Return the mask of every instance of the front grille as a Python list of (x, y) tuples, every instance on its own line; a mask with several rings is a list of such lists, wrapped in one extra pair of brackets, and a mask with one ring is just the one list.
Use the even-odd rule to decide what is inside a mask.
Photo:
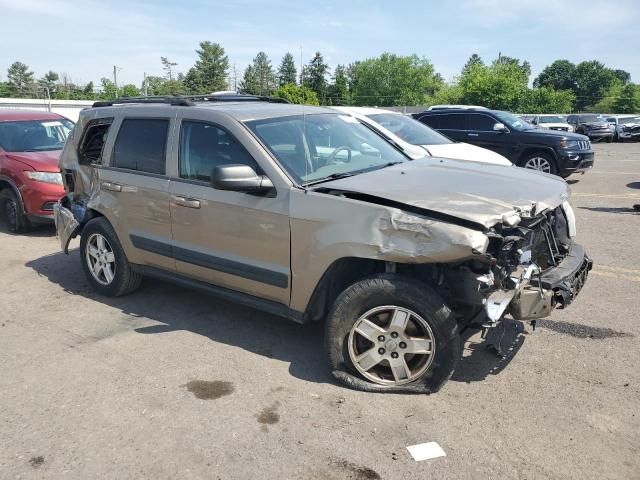
[(584, 141), (580, 140), (579, 142), (578, 140), (578, 148), (581, 150), (589, 150), (591, 149), (591, 145), (590, 141)]
[(562, 131), (568, 131), (568, 128), (564, 127), (551, 127), (551, 130)]

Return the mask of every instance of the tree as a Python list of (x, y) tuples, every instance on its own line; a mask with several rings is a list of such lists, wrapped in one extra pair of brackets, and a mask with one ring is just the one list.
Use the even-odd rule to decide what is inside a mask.
[(59, 79), (59, 75), (52, 71), (50, 71), (43, 76), (43, 77), (38, 80), (38, 85), (43, 88), (49, 89), (49, 94), (52, 95), (56, 90), (57, 83)]
[(178, 65), (176, 64), (178, 63), (172, 62), (166, 57), (161, 57), (162, 69), (165, 71), (166, 77), (169, 81), (173, 81), (173, 68)]
[(317, 96), (315, 92), (309, 88), (304, 86), (300, 86), (292, 83), (284, 85), (275, 90), (273, 94), (276, 97), (285, 99), (292, 103), (297, 104), (318, 105), (320, 104)]
[(406, 105), (422, 105), (442, 87), (444, 83), (440, 75), (435, 72), (432, 64), (426, 59), (416, 55), (402, 56), (384, 53), (378, 57), (371, 58), (351, 64), (347, 70), (349, 81), (349, 93), (351, 102), (356, 105), (372, 105), (383, 106)]
[(637, 85), (629, 83), (622, 87), (620, 95), (614, 98), (612, 106), (613, 113), (637, 113), (640, 109), (640, 91)]
[(576, 85), (575, 89), (576, 99), (575, 107), (577, 111), (582, 111), (595, 104), (604, 97), (606, 93), (613, 85), (617, 79), (612, 70), (609, 69), (600, 62), (594, 60), (592, 61), (584, 61), (577, 65), (575, 71), (575, 81)]
[(265, 52), (259, 52), (253, 60), (252, 68), (252, 72), (255, 77), (255, 91), (251, 93), (261, 95), (270, 95), (276, 87), (276, 77), (271, 62)]
[(136, 86), (132, 84), (126, 84), (119, 88), (119, 93), (118, 91), (119, 96), (124, 97), (132, 97), (139, 96), (140, 92)]
[(100, 99), (106, 100), (115, 99), (117, 95), (116, 87), (113, 81), (107, 78), (103, 77), (101, 80), (101, 91), (100, 96), (99, 94)]
[(573, 63), (567, 60), (557, 60), (543, 69), (541, 73), (535, 79), (533, 84), (535, 88), (542, 87), (546, 87), (558, 90), (570, 90), (575, 91), (576, 87), (575, 81), (576, 67)]
[(631, 82), (631, 77), (630, 73), (624, 70), (618, 69), (614, 69), (613, 72), (614, 76), (620, 81), (623, 86)]
[(480, 105), (496, 109), (518, 111), (521, 102), (527, 93), (528, 77), (525, 70), (516, 62), (495, 62), (490, 66), (474, 65), (460, 77), (458, 84), (461, 90), (461, 103)]
[(556, 90), (546, 87), (539, 87), (541, 88), (528, 89), (519, 106), (518, 111), (530, 113), (571, 113), (575, 99), (574, 93), (569, 90)]
[(84, 98), (89, 99), (93, 99), (94, 97), (94, 85), (92, 81), (89, 81), (85, 86), (83, 90), (83, 94)]
[(327, 82), (326, 77), (329, 72), (329, 66), (324, 62), (324, 58), (320, 52), (316, 52), (314, 56), (303, 71), (304, 86), (308, 87), (316, 93), (322, 104), (324, 104), (327, 91)]
[(252, 94), (258, 94), (259, 89), (259, 85), (256, 73), (253, 65), (248, 65), (245, 70), (243, 76), (242, 80), (240, 82), (240, 89), (243, 93)]
[(0, 82), (0, 98), (5, 97), (9, 97), (11, 93), (10, 87), (8, 83), (6, 82)]
[(277, 73), (279, 86), (281, 87), (287, 84), (296, 84), (297, 80), (297, 72), (293, 55), (291, 53), (287, 52), (284, 56), (278, 69)]
[(191, 92), (203, 94), (226, 89), (226, 80), (229, 67), (229, 62), (224, 49), (219, 44), (206, 41), (200, 42), (200, 50), (195, 50), (199, 58), (194, 66), (188, 71), (184, 81), (186, 86)]
[(347, 73), (347, 69), (342, 65), (337, 65), (334, 71), (333, 83), (329, 87), (329, 94), (328, 103), (332, 105), (349, 105), (349, 95)]
[(29, 71), (29, 67), (25, 64), (19, 61), (13, 63), (8, 69), (7, 74), (9, 89), (13, 97), (20, 97), (24, 96), (28, 93), (32, 93), (34, 89), (34, 85), (33, 72)]
[(475, 65), (479, 65), (484, 66), (484, 63), (482, 59), (478, 54), (474, 53), (473, 53), (469, 59), (467, 61), (463, 67), (462, 72), (462, 74), (466, 73), (471, 67)]

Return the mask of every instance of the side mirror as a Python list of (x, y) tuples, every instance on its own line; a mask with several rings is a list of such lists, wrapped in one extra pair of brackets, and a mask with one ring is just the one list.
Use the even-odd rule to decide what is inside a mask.
[(216, 166), (213, 170), (211, 183), (214, 188), (220, 190), (243, 192), (261, 194), (274, 191), (273, 183), (265, 176), (259, 176), (252, 167), (242, 164), (225, 164), (227, 165)]
[(508, 132), (508, 130), (504, 124), (499, 122), (497, 123), (495, 123), (493, 127), (493, 131), (495, 131), (503, 133)]

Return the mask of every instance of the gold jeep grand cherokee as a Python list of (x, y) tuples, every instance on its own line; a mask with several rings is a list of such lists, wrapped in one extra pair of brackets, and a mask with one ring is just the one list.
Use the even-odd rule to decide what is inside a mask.
[(565, 180), (542, 173), (508, 166), (430, 157), (411, 160), (403, 151), (351, 116), (329, 109), (287, 104), (272, 98), (226, 94), (196, 97), (132, 98), (98, 103), (83, 112), (59, 159), (67, 194), (54, 209), (58, 233), (66, 252), (70, 239), (81, 234), (80, 257), (88, 282), (101, 294), (114, 297), (135, 291), (144, 276), (154, 276), (224, 297), (300, 322), (326, 321), (326, 356), (335, 377), (347, 385), (367, 391), (435, 392), (451, 375), (461, 354), (460, 330), (470, 326), (495, 327), (508, 314), (521, 321), (549, 316), (555, 307), (567, 307), (579, 292), (592, 265), (581, 246), (574, 243), (575, 221)]

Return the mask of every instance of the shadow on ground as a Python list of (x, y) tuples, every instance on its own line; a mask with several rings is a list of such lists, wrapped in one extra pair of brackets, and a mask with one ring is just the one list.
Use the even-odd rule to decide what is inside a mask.
[(640, 213), (640, 212), (632, 207), (585, 207), (581, 206), (580, 209), (587, 210), (595, 212), (611, 213), (626, 214), (636, 214)]
[(4, 218), (0, 217), (0, 233), (3, 233), (11, 235), (31, 237), (51, 237), (56, 235), (56, 231), (53, 224), (48, 224), (40, 225), (32, 227), (29, 231), (17, 234), (12, 233), (8, 231), (7, 225)]
[[(259, 355), (290, 363), (289, 371), (292, 376), (308, 381), (319, 383), (334, 383), (326, 364), (323, 347), (324, 327), (323, 322), (301, 325), (233, 303), (154, 279), (145, 279), (140, 290), (128, 296), (113, 298), (101, 296), (94, 292), (86, 281), (80, 263), (78, 249), (71, 251), (69, 255), (59, 252), (30, 261), (25, 265), (50, 281), (61, 286), (68, 294), (82, 296), (120, 310), (130, 318), (127, 322), (131, 328), (139, 334), (150, 335), (162, 334), (183, 330), (207, 337), (214, 342), (235, 346)], [(502, 358), (486, 348), (487, 341), (474, 342), (465, 352), (452, 379), (456, 381), (470, 382), (483, 380), (487, 375), (499, 373), (516, 353), (524, 340), (516, 322), (507, 322), (500, 343), (506, 355)], [(465, 341), (475, 332), (467, 331)], [(149, 325), (148, 319), (155, 324)]]

